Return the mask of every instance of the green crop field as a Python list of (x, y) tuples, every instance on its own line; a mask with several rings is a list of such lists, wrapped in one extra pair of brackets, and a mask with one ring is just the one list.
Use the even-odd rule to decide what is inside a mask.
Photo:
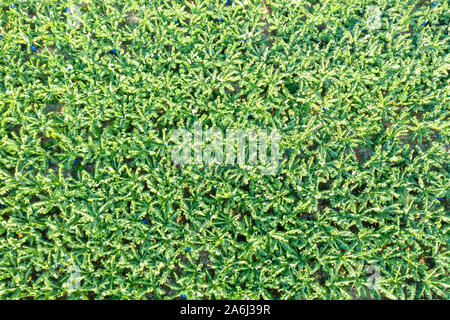
[[(449, 299), (449, 285), (450, 132), (449, 119), (449, 5), (448, 1), (257, 0), (182, 0), (112, 1), (0, 0), (0, 299)], [(262, 174), (258, 166), (231, 164), (176, 164), (171, 157), (172, 135), (178, 128), (191, 132), (195, 122), (201, 121), (203, 128), (279, 130), (279, 164), (275, 175)]]

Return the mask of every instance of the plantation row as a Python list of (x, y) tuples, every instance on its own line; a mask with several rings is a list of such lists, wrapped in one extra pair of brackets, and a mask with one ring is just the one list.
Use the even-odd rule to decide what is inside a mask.
[[(448, 256), (449, 169), (448, 2), (415, 0), (358, 2), (349, 0), (143, 1), (93, 0), (75, 3), (33, 0), (0, 4), (0, 299), (15, 299), (448, 299)], [(267, 139), (267, 158), (277, 169), (267, 175), (249, 161), (251, 143), (237, 143), (235, 163), (220, 165), (199, 165), (173, 161), (176, 133), (193, 132), (194, 124), (202, 122), (203, 133), (214, 127), (225, 134), (227, 130), (277, 130), (280, 140)], [(195, 161), (195, 142), (188, 148)]]

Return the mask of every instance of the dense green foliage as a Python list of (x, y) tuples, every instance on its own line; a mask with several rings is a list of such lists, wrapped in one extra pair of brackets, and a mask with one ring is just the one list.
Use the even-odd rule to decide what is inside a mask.
[[(29, 298), (191, 299), (212, 298), (271, 299), (448, 298), (449, 149), (448, 76), (449, 64), (448, 41), (449, 9), (447, 1), (354, 1), (348, 0), (204, 1), (86, 1), (73, 10), (74, 3), (48, 0), (0, 1), (0, 297), (4, 299)], [(170, 136), (175, 128), (192, 128), (195, 119), (215, 128), (279, 128), (282, 159), (276, 176), (263, 176), (253, 167), (174, 165), (170, 157)], [(379, 289), (368, 289), (368, 266), (380, 267)], [(368, 7), (376, 4), (382, 13), (380, 26), (368, 24)], [(79, 287), (69, 285), (74, 266), (80, 271)]]

